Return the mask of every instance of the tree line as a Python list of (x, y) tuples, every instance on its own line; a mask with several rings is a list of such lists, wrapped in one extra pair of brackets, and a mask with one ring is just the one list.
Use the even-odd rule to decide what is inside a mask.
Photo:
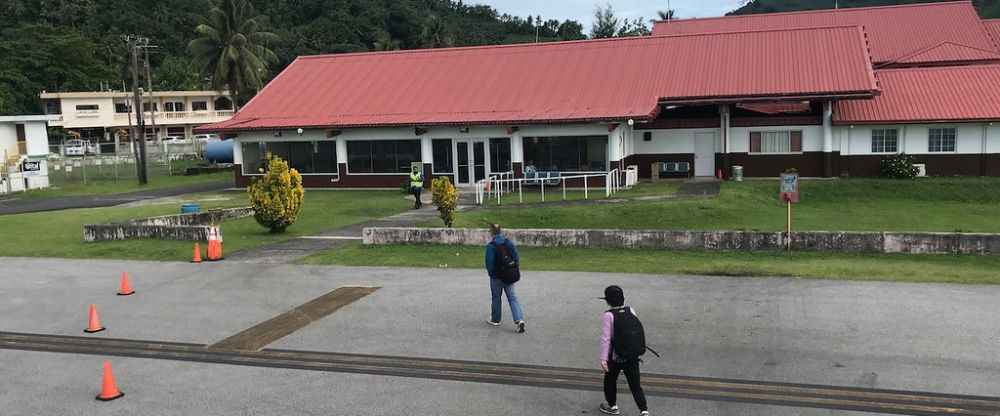
[[(149, 38), (155, 48), (150, 50), (151, 87), (155, 90), (229, 89), (240, 103), (249, 99), (266, 82), (300, 55), (586, 39), (581, 22), (532, 16), (522, 17), (498, 12), (490, 6), (445, 0), (0, 0), (0, 114), (29, 114), (42, 112), (38, 96), (39, 92), (113, 90), (131, 89), (131, 64), (124, 35), (139, 35)], [(636, 36), (650, 33), (644, 20), (619, 20), (609, 6), (597, 9), (589, 37)], [(145, 78), (145, 68), (140, 68), (141, 77)]]

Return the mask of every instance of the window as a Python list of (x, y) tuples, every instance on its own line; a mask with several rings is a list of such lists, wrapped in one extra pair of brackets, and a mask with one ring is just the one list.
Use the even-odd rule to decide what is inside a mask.
[(45, 100), (45, 114), (61, 114), (61, 104), (59, 100)]
[(436, 173), (449, 174), (454, 172), (452, 144), (451, 139), (434, 139), (432, 142), (433, 166), (433, 172)]
[(750, 132), (750, 153), (798, 153), (802, 152), (802, 131), (763, 131), (759, 132)]
[(98, 111), (99, 109), (99, 105), (93, 104), (86, 104), (84, 105), (76, 105), (76, 107), (75, 107), (77, 111)]
[(193, 101), (191, 107), (193, 112), (194, 111), (207, 111), (207, 102), (205, 101)]
[(933, 128), (929, 130), (929, 152), (954, 152), (956, 145), (956, 128)]
[(25, 128), (25, 124), (15, 124), (17, 148), (19, 155), (27, 155), (27, 149)]
[(898, 130), (894, 129), (873, 129), (871, 132), (872, 136), (871, 149), (872, 153), (897, 153), (898, 134)]
[(115, 103), (115, 112), (118, 113), (130, 113), (131, 111), (131, 107), (126, 103)]
[(183, 112), (185, 106), (183, 102), (165, 102), (164, 108), (166, 112)]
[(607, 151), (608, 137), (603, 136), (575, 136), (553, 137), (526, 137), (523, 142), (525, 166), (532, 165), (539, 171), (607, 171)]
[(296, 142), (245, 142), (241, 144), (243, 159), (243, 174), (260, 174), (260, 169), (266, 169), (268, 152), (280, 157), (287, 162), (291, 168), (295, 168), (301, 174), (338, 174), (336, 154), (336, 141), (328, 141)]
[(491, 172), (508, 172), (512, 170), (511, 159), (511, 143), (510, 138), (490, 138)]
[[(148, 102), (144, 102), (142, 107), (144, 112), (150, 112), (150, 103)], [(153, 102), (155, 103), (152, 103), (152, 111), (159, 111), (157, 103)]]
[(233, 110), (233, 105), (231, 100), (225, 97), (220, 97), (214, 101), (214, 106), (215, 110), (220, 111), (226, 111)]
[(411, 163), (421, 161), (420, 139), (414, 140), (382, 140), (360, 141), (347, 141), (348, 170), (352, 173), (408, 173), (411, 169)]

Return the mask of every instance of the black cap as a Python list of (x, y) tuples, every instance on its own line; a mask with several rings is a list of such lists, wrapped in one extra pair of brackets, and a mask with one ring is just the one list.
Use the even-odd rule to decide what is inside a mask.
[(605, 296), (600, 298), (606, 300), (610, 306), (622, 306), (624, 303), (624, 298), (623, 291), (620, 287), (616, 285), (612, 285), (605, 288), (604, 293)]

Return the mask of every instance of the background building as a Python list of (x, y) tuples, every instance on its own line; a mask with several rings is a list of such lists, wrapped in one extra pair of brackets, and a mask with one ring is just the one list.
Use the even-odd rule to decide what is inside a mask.
[(35, 115), (25, 115), (21, 116), (0, 116), (0, 156), (5, 157), (0, 163), (0, 194), (22, 191), (28, 189), (44, 188), (49, 186), (47, 163), (48, 145), (47, 123), (57, 119), (57, 116)]

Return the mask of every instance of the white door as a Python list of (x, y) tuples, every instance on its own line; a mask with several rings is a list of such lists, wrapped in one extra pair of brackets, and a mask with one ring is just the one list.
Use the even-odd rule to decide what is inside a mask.
[(695, 157), (694, 164), (694, 172), (695, 176), (715, 176), (715, 158), (716, 136), (715, 132), (704, 132), (702, 133), (695, 133), (694, 142)]

